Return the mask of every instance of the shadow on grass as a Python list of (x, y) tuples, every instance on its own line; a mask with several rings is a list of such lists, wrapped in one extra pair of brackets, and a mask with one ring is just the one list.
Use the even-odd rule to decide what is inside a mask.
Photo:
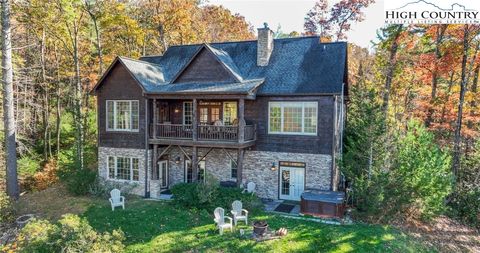
[(176, 207), (170, 203), (137, 200), (128, 203), (125, 210), (118, 209), (113, 213), (108, 204), (97, 204), (90, 207), (83, 215), (97, 231), (111, 231), (115, 229), (121, 229), (126, 235), (127, 252), (182, 252), (186, 251), (213, 252), (428, 252), (423, 246), (399, 232), (388, 227), (364, 225), (339, 226), (322, 224), (314, 222), (290, 219), (275, 215), (253, 214), (253, 219), (266, 219), (273, 230), (284, 226), (289, 230), (289, 234), (281, 239), (262, 242), (258, 243), (248, 238), (242, 238), (238, 232), (238, 228), (252, 229), (248, 226), (241, 224), (234, 233), (227, 232), (221, 237), (215, 229), (211, 215), (207, 212), (195, 212)]

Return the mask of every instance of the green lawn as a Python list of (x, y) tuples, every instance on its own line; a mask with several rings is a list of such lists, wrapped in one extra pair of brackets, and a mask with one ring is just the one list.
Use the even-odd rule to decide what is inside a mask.
[(252, 214), (252, 219), (266, 219), (272, 229), (277, 229), (284, 226), (289, 230), (289, 234), (281, 239), (257, 243), (250, 239), (242, 238), (238, 232), (238, 228), (251, 229), (242, 225), (237, 228), (237, 232), (231, 233), (227, 231), (222, 237), (215, 231), (211, 214), (204, 212), (195, 212), (175, 207), (172, 203), (140, 200), (128, 201), (126, 210), (118, 209), (113, 213), (108, 204), (93, 204), (83, 215), (97, 231), (109, 231), (120, 228), (126, 234), (127, 252), (281, 252), (431, 252), (425, 246), (395, 229), (386, 226), (368, 225), (328, 225), (315, 222), (291, 219), (275, 215), (262, 213)]

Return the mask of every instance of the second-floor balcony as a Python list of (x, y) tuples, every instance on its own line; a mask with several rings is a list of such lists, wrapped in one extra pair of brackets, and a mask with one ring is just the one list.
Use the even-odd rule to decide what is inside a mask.
[[(256, 134), (255, 135), (256, 130), (254, 125), (245, 125), (243, 128), (243, 138), (241, 135), (241, 130), (240, 126), (226, 126), (204, 125), (197, 125), (197, 133), (196, 140), (201, 141), (210, 141), (233, 142), (241, 142), (254, 141)], [(154, 139), (170, 139), (193, 140), (195, 139), (194, 133), (192, 125), (176, 124), (156, 124), (151, 126), (151, 137)]]
[(211, 147), (242, 148), (254, 145), (256, 138), (256, 126), (253, 124), (247, 124), (244, 114), (244, 99), (236, 100), (198, 100), (194, 98), (190, 100), (186, 99), (151, 99), (153, 112), (149, 127), (149, 141), (151, 144), (196, 146)]

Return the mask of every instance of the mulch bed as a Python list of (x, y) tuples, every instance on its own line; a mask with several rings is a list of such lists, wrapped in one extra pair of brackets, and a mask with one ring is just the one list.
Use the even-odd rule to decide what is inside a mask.
[(423, 240), (426, 244), (438, 249), (441, 252), (480, 252), (480, 233), (476, 230), (450, 218), (445, 216), (441, 216), (428, 223), (413, 221), (403, 224), (395, 224), (399, 227), (416, 238)]

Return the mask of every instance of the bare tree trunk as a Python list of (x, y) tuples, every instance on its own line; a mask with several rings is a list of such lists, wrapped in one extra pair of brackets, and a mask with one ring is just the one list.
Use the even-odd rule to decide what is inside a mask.
[(18, 199), (19, 195), (19, 191), (17, 171), (16, 140), (16, 130), (14, 114), (13, 82), (12, 50), (11, 39), (10, 16), (10, 0), (2, 0), (1, 4), (2, 10), (2, 74), (3, 90), (4, 126), (5, 142), (6, 172), (7, 194), (14, 199)]
[(382, 110), (385, 117), (386, 118), (388, 112), (389, 100), (390, 91), (394, 73), (396, 66), (396, 56), (398, 48), (398, 39), (402, 30), (403, 26), (404, 25), (397, 25), (397, 29), (394, 32), (392, 36), (392, 43), (390, 49), (389, 63), (386, 73), (385, 88), (383, 96), (383, 101)]
[(83, 151), (84, 137), (83, 121), (82, 112), (82, 88), (80, 72), (79, 46), (78, 31), (79, 27), (76, 20), (73, 24), (73, 35), (72, 40), (73, 52), (73, 56), (75, 71), (75, 81), (74, 104), (74, 117), (75, 123), (76, 145), (76, 149), (77, 161), (80, 167), (80, 169), (84, 169), (84, 149)]
[(440, 46), (442, 42), (444, 35), (445, 32), (448, 25), (437, 25), (437, 36), (435, 46), (435, 55), (434, 68), (432, 72), (432, 87), (430, 103), (430, 107), (427, 112), (427, 116), (425, 120), (425, 125), (427, 128), (430, 127), (432, 120), (434, 110), (434, 106), (436, 101), (436, 97), (438, 78), (438, 64), (442, 56), (441, 52), (440, 51)]
[(61, 97), (60, 82), (61, 82), (60, 78), (59, 61), (59, 57), (57, 54), (57, 48), (55, 47), (56, 68), (56, 73), (57, 77), (56, 84), (56, 156), (58, 160), (60, 149), (60, 144), (61, 124)]
[(92, 9), (92, 7), (89, 2), (90, 1), (85, 1), (85, 3), (86, 9), (94, 25), (94, 27), (96, 35), (96, 46), (99, 59), (99, 75), (102, 75), (103, 71), (103, 58), (101, 42), (100, 35), (100, 31), (98, 23), (98, 17), (97, 17)]
[(46, 81), (45, 52), (45, 30), (42, 34), (41, 47), (41, 53), (40, 57), (41, 61), (41, 80), (43, 88), (43, 105), (44, 109), (43, 114), (44, 136), (44, 159), (46, 162), (49, 158), (49, 155), (51, 155), (50, 148), (50, 142), (49, 133), (50, 129), (49, 118), (50, 114), (49, 109), (49, 92), (48, 85)]
[(463, 52), (462, 62), (461, 69), (461, 76), (460, 95), (458, 107), (457, 117), (455, 131), (453, 155), (452, 172), (455, 179), (457, 176), (460, 164), (461, 138), (461, 134), (463, 114), (463, 107), (465, 98), (467, 79), (466, 73), (468, 53), (469, 51), (469, 26), (464, 24)]

